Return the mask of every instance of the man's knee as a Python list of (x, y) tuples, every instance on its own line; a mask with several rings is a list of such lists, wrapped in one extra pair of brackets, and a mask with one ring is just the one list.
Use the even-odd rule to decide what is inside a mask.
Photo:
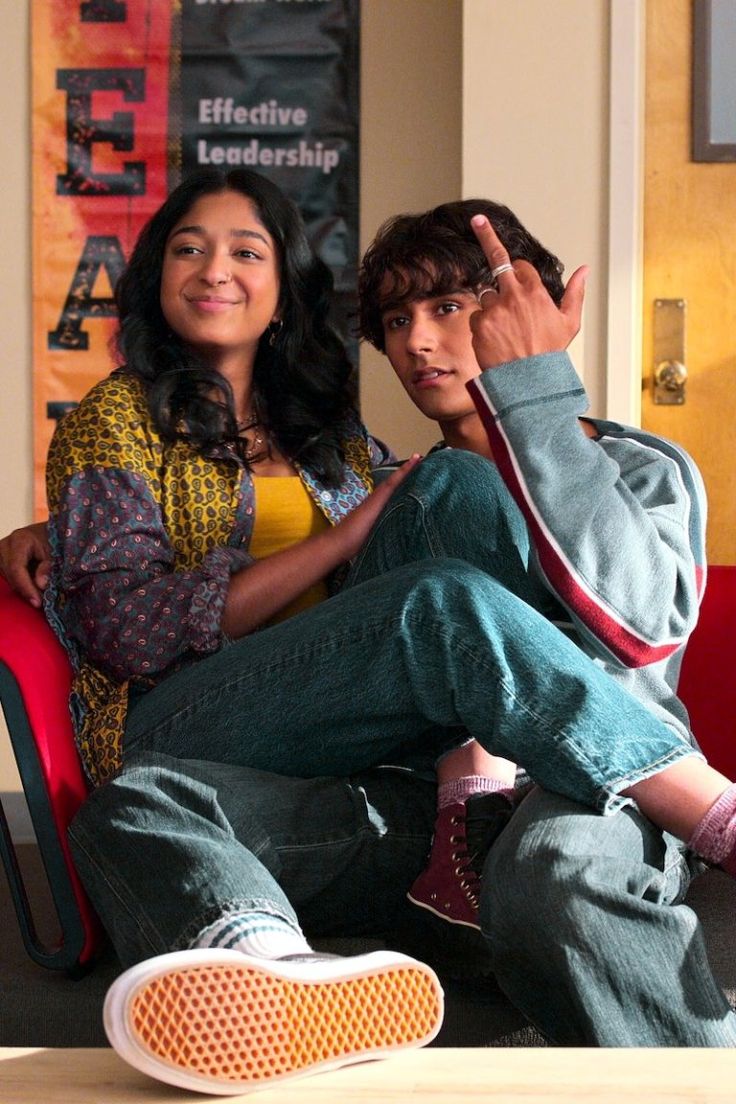
[(481, 911), (485, 929), (491, 934), (501, 928), (508, 931), (536, 929), (542, 938), (545, 931), (558, 938), (566, 928), (573, 931), (582, 923), (589, 923), (592, 915), (630, 898), (665, 903), (675, 896), (672, 879), (668, 878), (668, 861), (678, 861), (677, 855), (668, 854), (668, 846), (661, 833), (634, 809), (624, 809), (609, 817), (598, 815), (570, 800), (536, 789), (524, 802), (490, 853), (484, 871)]
[(463, 449), (443, 449), (426, 457), (402, 485), (408, 493), (413, 494), (427, 504), (438, 505), (444, 503), (462, 510), (466, 519), (473, 512), (472, 505), (476, 499), (486, 517), (497, 509), (517, 515), (517, 508), (495, 464), (484, 457)]
[(478, 567), (453, 555), (413, 562), (406, 570), (406, 589), (409, 602), (418, 602), (429, 608), (435, 607), (441, 623), (447, 625), (449, 610), (458, 615), (464, 610), (482, 611), (490, 618), (507, 604), (518, 601), (501, 583)]
[(503, 486), (496, 467), (492, 462), (476, 453), (461, 449), (446, 448), (429, 454), (409, 477), (414, 483), (435, 485), (441, 482), (446, 482), (455, 485), (466, 480), (474, 484), (479, 481), (486, 480), (497, 481)]

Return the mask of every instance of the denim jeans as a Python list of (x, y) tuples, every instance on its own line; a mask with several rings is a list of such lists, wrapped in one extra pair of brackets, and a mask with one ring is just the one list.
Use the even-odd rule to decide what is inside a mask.
[[(157, 953), (184, 948), (213, 918), (246, 908), (269, 912), (314, 935), (391, 935), (405, 903), (406, 890), (425, 862), (435, 813), (435, 786), (412, 772), (383, 767), (351, 778), (287, 779), (248, 769), (147, 754), (132, 758), (121, 774), (91, 795), (70, 827), (70, 840), (76, 867), (125, 967)], [(681, 901), (691, 874), (682, 850), (631, 808), (605, 818), (562, 798), (535, 790), (525, 799), (490, 852), (482, 879), (481, 916), (500, 986), (511, 1000), (551, 1041), (561, 1045), (640, 1046), (736, 1046), (736, 1021), (711, 973), (696, 917)]]
[(493, 465), (471, 453), (453, 452), (430, 458), (403, 485), (388, 505), (341, 592), (330, 600), (283, 623), (249, 635), (165, 679), (130, 709), (123, 753), (148, 750), (302, 777), (353, 773), (381, 763), (410, 762), (422, 754), (437, 758), (472, 735), (488, 750), (519, 763), (541, 786), (607, 812), (620, 806), (619, 791), (696, 751), (617, 685), (538, 611), (545, 598), (526, 572), (529, 552), (526, 530)]
[(736, 1047), (736, 1017), (712, 974), (699, 920), (682, 901), (692, 877), (703, 867), (676, 839), (662, 833), (634, 808), (628, 807), (612, 817), (601, 817), (564, 798), (534, 788), (522, 803), (490, 852), (483, 871), (480, 908), (483, 931), (488, 940), (496, 980), (509, 998), (545, 1036), (558, 1045)]
[(406, 907), (406, 889), (424, 866), (437, 805), (435, 782), (412, 771), (386, 767), (345, 778), (292, 779), (236, 766), (180, 759), (153, 753), (134, 754), (118, 775), (91, 793), (70, 826), (69, 837), (77, 871), (125, 967), (150, 956), (185, 947), (213, 920), (239, 911), (258, 910), (275, 915), (313, 935), (378, 935), (392, 931), (399, 911)]
[[(246, 909), (267, 911), (312, 934), (381, 934), (392, 929), (409, 887), (426, 860), (435, 814), (435, 786), (412, 771), (386, 767), (345, 775), (353, 765), (429, 750), (434, 756), (470, 731), (496, 750), (520, 760), (553, 789), (570, 790), (567, 799), (535, 790), (526, 798), (490, 852), (482, 881), (481, 916), (502, 989), (553, 1042), (607, 1045), (735, 1045), (734, 1019), (710, 972), (697, 922), (680, 900), (690, 875), (685, 854), (630, 807), (603, 818), (569, 798), (615, 808), (612, 796), (625, 783), (688, 751), (544, 619), (546, 598), (527, 575), (529, 549), (523, 525), (492, 467), (479, 458), (451, 453), (426, 462), (391, 501), (341, 595), (285, 624), (256, 634), (164, 682), (136, 705), (129, 720), (124, 771), (89, 797), (69, 830), (75, 864), (124, 964), (184, 946), (216, 917)], [(474, 493), (478, 509), (461, 525), (455, 516), (456, 499), (468, 508), (462, 480), (486, 480)], [(247, 765), (250, 759), (295, 777), (281, 777)]]

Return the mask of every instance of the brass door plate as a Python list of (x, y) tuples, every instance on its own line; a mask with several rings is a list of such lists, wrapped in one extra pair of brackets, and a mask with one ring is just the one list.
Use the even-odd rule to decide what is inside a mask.
[(687, 376), (685, 356), (685, 333), (686, 303), (684, 299), (655, 299), (654, 304), (654, 327), (653, 400), (655, 404), (682, 405), (685, 401), (685, 387)]

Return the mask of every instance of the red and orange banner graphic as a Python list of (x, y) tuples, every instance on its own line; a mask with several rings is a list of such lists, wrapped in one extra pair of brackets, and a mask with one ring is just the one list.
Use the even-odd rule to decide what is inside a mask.
[(335, 274), (335, 323), (348, 339), (355, 306), (358, 242), (359, 104), (359, 0), (32, 0), (34, 465), (36, 515), (45, 518), (44, 465), (55, 422), (113, 367), (109, 343), (115, 327), (113, 288), (142, 226), (184, 174), (204, 166), (253, 168), (271, 177), (301, 208), (312, 244)]
[(167, 194), (167, 121), (169, 117), (172, 7), (155, 0), (122, 3), (117, 0), (35, 0), (32, 11), (33, 211), (33, 319), (35, 500), (37, 517), (45, 517), (44, 464), (56, 420), (111, 368), (109, 342), (114, 326), (112, 287), (140, 229)]

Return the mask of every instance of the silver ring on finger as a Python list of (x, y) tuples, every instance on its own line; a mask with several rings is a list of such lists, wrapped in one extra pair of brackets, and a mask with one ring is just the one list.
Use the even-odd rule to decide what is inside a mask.
[(509, 271), (513, 271), (513, 266), (510, 262), (506, 262), (492, 269), (490, 274), (492, 279), (496, 280), (499, 275), (505, 272)]
[(482, 310), (483, 308), (482, 299), (485, 294), (490, 293), (496, 293), (496, 289), (491, 287), (484, 287), (477, 295), (478, 304)]

